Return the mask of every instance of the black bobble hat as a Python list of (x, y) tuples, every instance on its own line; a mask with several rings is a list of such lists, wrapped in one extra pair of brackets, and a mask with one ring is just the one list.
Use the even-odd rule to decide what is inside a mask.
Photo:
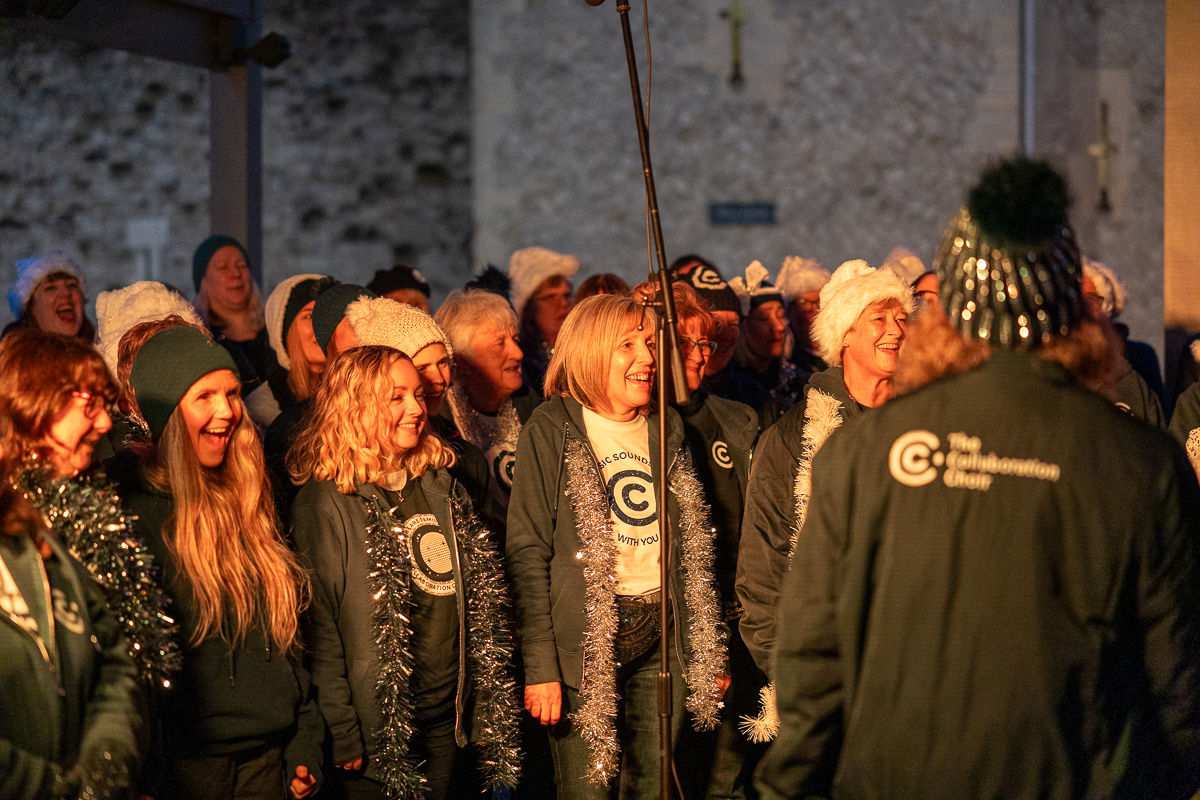
[(965, 337), (1012, 349), (1034, 349), (1054, 336), (1064, 335), (1084, 318), (1081, 256), (1067, 217), (1068, 195), (1065, 181), (1048, 164), (1021, 156), (989, 166), (969, 195), (967, 203), (945, 229), (932, 265), (939, 278), (942, 306), (951, 324)]
[(428, 283), (424, 276), (417, 270), (405, 264), (397, 264), (389, 270), (378, 270), (366, 287), (381, 296), (387, 295), (389, 292), (408, 289), (416, 290), (423, 294), (426, 298), (430, 297), (431, 291)]

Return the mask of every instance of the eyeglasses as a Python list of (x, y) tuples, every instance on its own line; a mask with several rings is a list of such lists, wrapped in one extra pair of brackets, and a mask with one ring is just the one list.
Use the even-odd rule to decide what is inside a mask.
[(106, 408), (108, 404), (108, 398), (103, 395), (84, 391), (72, 391), (70, 395), (85, 401), (83, 412), (88, 419), (96, 419), (102, 410)]
[(715, 353), (718, 348), (718, 343), (708, 340), (695, 341), (684, 337), (679, 337), (681, 351), (683, 355), (690, 355), (697, 347), (702, 348), (710, 356)]

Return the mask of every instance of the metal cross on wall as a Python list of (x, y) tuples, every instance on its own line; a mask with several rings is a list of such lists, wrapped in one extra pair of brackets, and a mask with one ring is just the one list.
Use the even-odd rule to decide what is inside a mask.
[(749, 19), (749, 13), (743, 9), (742, 0), (730, 0), (729, 8), (721, 11), (721, 16), (729, 21), (731, 26), (731, 52), (732, 62), (730, 82), (734, 87), (740, 87), (745, 81), (742, 73), (741, 42), (742, 24)]
[(1097, 159), (1097, 176), (1099, 188), (1099, 198), (1097, 210), (1104, 213), (1111, 212), (1109, 193), (1111, 182), (1111, 158), (1118, 150), (1117, 146), (1110, 140), (1108, 128), (1108, 102), (1101, 102), (1101, 139), (1088, 147), (1089, 154)]

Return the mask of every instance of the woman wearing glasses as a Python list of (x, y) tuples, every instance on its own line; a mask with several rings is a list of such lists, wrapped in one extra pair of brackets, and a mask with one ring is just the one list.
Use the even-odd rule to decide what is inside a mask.
[[(716, 552), (714, 569), (724, 621), (734, 633), (729, 640), (729, 673), (733, 682), (724, 698), (720, 726), (713, 733), (698, 733), (684, 726), (677, 750), (686, 797), (733, 797), (750, 784), (753, 771), (766, 746), (750, 744), (737, 729), (739, 718), (755, 709), (759, 691), (767, 682), (736, 633), (740, 610), (735, 591), (737, 560), (744, 503), (753, 448), (758, 436), (758, 417), (752, 407), (712, 394), (700, 387), (708, 361), (718, 347), (711, 338), (718, 323), (706, 304), (688, 284), (677, 281), (673, 286), (677, 330), (690, 397), (688, 403), (674, 406), (682, 417), (684, 434), (693, 458), (694, 467), (710, 505)], [(647, 298), (655, 294), (656, 285), (646, 283), (636, 288), (634, 296)]]
[(11, 460), (14, 465), (13, 482), (33, 503), (60, 543), (81, 561), (105, 590), (109, 609), (120, 623), (141, 678), (148, 684), (163, 681), (179, 660), (172, 622), (164, 613), (165, 598), (158, 585), (153, 558), (125, 518), (118, 497), (106, 480), (90, 470), (94, 446), (113, 427), (108, 408), (118, 392), (98, 351), (75, 337), (28, 328), (15, 331), (0, 342), (0, 413), (13, 421)]

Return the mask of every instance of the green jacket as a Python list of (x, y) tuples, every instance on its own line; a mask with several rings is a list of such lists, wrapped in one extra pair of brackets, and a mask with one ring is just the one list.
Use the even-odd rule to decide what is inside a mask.
[[(115, 618), (108, 612), (103, 591), (94, 583), (84, 568), (53, 539), (45, 537), (54, 553), (42, 586), (54, 610), (54, 653), (35, 635), (23, 629), (7, 609), (0, 609), (0, 800), (52, 797), (89, 790), (98, 798), (132, 785), (146, 741), (146, 727), (134, 666)], [(0, 535), (0, 557), (12, 572), (31, 569), (39, 558), (30, 537)]]
[(1185, 798), (1200, 784), (1200, 488), (1175, 441), (1069, 381), (1061, 366), (1000, 349), (978, 368), (931, 383), (841, 427), (816, 455), (812, 498), (780, 599), (773, 665), (781, 729), (759, 770), (763, 798), (821, 797), (856, 798)]

